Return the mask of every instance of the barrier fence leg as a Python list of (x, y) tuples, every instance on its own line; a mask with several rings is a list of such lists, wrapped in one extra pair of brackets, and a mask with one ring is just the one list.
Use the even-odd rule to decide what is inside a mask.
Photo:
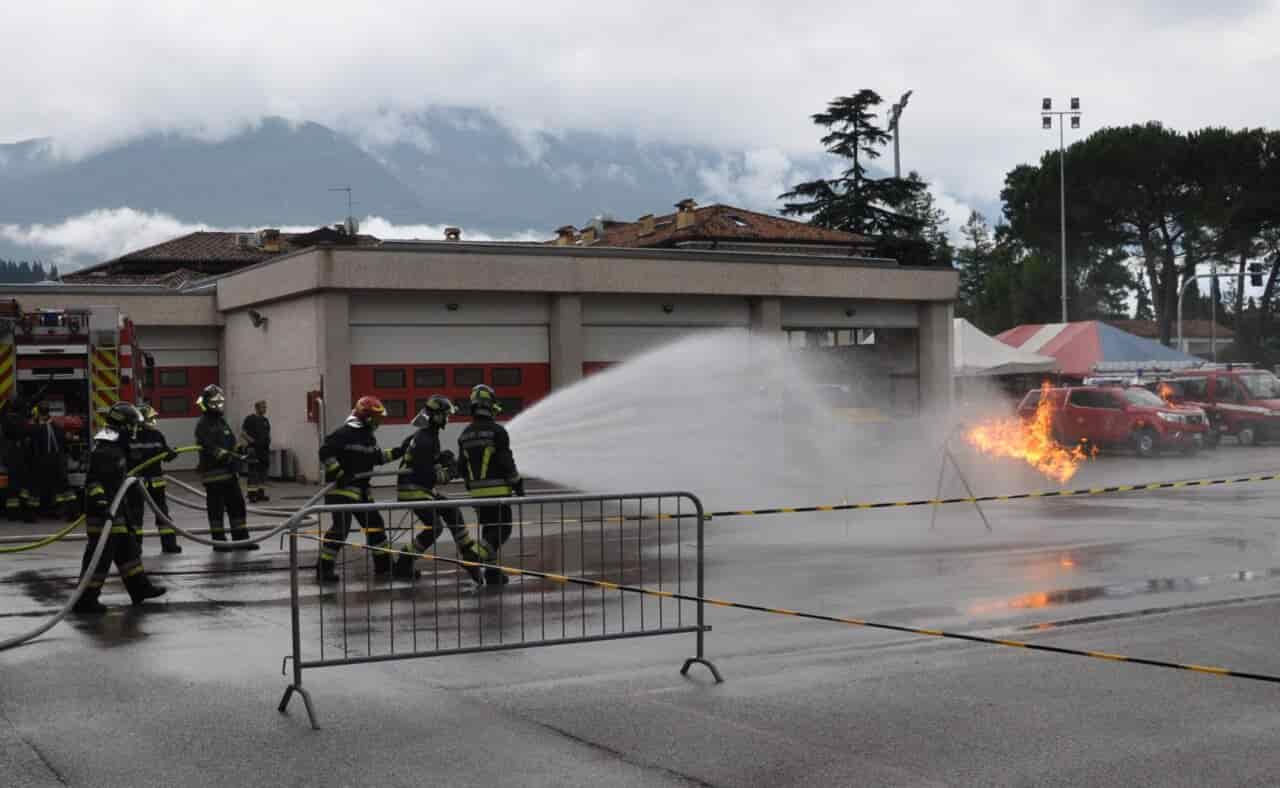
[(716, 683), (723, 683), (724, 679), (714, 664), (705, 658), (704, 648), (705, 628), (703, 598), (705, 597), (704, 578), (704, 524), (705, 518), (701, 501), (695, 498), (697, 521), (696, 579), (698, 600), (697, 605), (696, 656), (687, 659), (681, 669), (681, 674), (687, 676), (690, 668), (695, 664), (702, 664), (710, 670)]
[(302, 681), (299, 584), (298, 550), (296, 528), (289, 531), (290, 551), (291, 617), (292, 643), (293, 681), (287, 688), (278, 706), (278, 711), (285, 713), (294, 692), (298, 693), (303, 699), (311, 726), (314, 730), (320, 730), (310, 694), (302, 685)]

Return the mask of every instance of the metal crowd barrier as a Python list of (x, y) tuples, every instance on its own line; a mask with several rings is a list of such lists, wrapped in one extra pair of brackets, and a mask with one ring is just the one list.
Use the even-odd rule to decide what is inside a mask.
[[(401, 543), (366, 548), (356, 519), (336, 565), (340, 583), (318, 587), (309, 565), (301, 566), (299, 539), (323, 546), (323, 533), (295, 522), (288, 533), (291, 595), (292, 650), (283, 663), (292, 662), (292, 679), (278, 707), (284, 713), (295, 691), (303, 697), (312, 727), (319, 728), (310, 694), (302, 685), (303, 670), (392, 661), (689, 633), (696, 635), (696, 654), (685, 661), (682, 674), (694, 664), (704, 664), (720, 682), (720, 672), (705, 657), (704, 578), (703, 503), (687, 492), (663, 492), (372, 503), (307, 506), (294, 515), (295, 521), (311, 515), (330, 524), (323, 514), (381, 512), (387, 534), (401, 533)], [(509, 568), (510, 583), (475, 586), (469, 579), (447, 527), (436, 523), (442, 531), (426, 556), (414, 562), (423, 575), (413, 580), (375, 574), (374, 552), (388, 554), (394, 563), (420, 527), (412, 510), (456, 510), (475, 540), (482, 537), (471, 509), (478, 504), (511, 506), (512, 534), (488, 565)], [(568, 585), (519, 573), (524, 570), (687, 594), (696, 590), (695, 601)]]

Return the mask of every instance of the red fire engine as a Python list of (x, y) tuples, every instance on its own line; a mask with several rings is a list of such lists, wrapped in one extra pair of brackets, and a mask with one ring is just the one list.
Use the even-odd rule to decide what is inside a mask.
[(75, 488), (83, 485), (84, 462), (91, 433), (102, 426), (105, 411), (116, 401), (142, 401), (143, 355), (135, 345), (133, 324), (114, 306), (96, 306), (23, 311), (15, 299), (0, 300), (0, 403), (30, 409), (38, 402), (48, 402), (54, 423), (65, 433), (70, 484)]

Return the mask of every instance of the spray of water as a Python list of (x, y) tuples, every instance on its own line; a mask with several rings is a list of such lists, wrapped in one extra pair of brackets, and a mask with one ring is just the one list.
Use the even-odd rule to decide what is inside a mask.
[(787, 350), (782, 342), (734, 332), (698, 334), (665, 346), (590, 377), (539, 402), (511, 422), (510, 431), (522, 473), (587, 491), (689, 490), (701, 496), (709, 506), (741, 508), (820, 498), (822, 502), (840, 502), (860, 463), (854, 437), (843, 429), (815, 376), (810, 362)]

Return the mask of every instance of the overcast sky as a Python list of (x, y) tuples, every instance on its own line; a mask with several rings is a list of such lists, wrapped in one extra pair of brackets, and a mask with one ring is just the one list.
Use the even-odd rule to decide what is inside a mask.
[(948, 196), (950, 210), (995, 201), (1005, 171), (1056, 143), (1057, 133), (1040, 131), (1040, 96), (1082, 97), (1084, 133), (1098, 127), (1157, 119), (1178, 128), (1275, 124), (1280, 96), (1280, 12), (1276, 2), (1237, 0), (1077, 0), (1054, 9), (1038, 3), (992, 1), (851, 3), (759, 0), (636, 3), (491, 0), (478, 3), (381, 2), (334, 4), (225, 0), (215, 4), (177, 0), (79, 3), (48, 0), (5, 7), (0, 142), (52, 135), (70, 157), (156, 129), (180, 129), (208, 137), (224, 136), (267, 114), (320, 121), (387, 141), (402, 133), (397, 116), (437, 103), (490, 108), (515, 130), (581, 128), (747, 152), (768, 168), (784, 167), (788, 157), (816, 151), (818, 132), (807, 119), (831, 97), (869, 86), (888, 98), (915, 91), (903, 120), (903, 169), (916, 169)]

